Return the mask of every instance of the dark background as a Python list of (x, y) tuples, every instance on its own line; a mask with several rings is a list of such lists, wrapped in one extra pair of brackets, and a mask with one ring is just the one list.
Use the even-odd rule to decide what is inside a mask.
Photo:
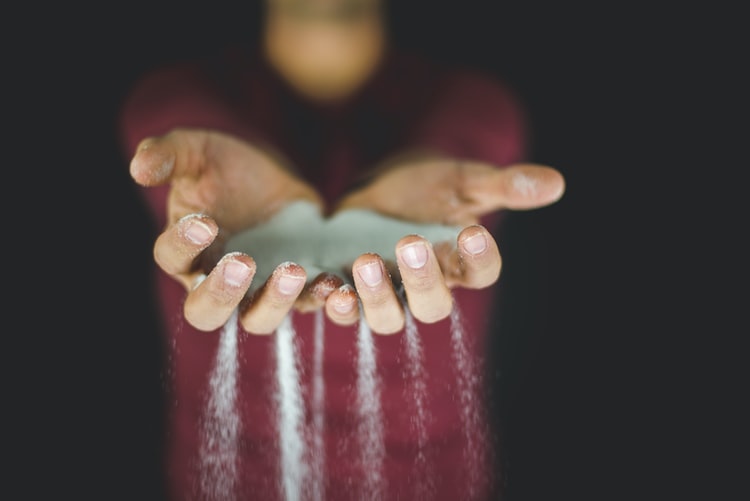
[[(501, 429), (509, 501), (569, 498), (579, 500), (715, 498), (724, 485), (711, 480), (707, 472), (716, 457), (703, 448), (719, 444), (715, 427), (702, 418), (705, 408), (718, 409), (719, 394), (703, 375), (714, 358), (710, 343), (697, 344), (695, 332), (717, 333), (718, 325), (705, 323), (708, 307), (695, 299), (705, 293), (704, 280), (710, 273), (693, 255), (699, 245), (714, 238), (718, 223), (702, 209), (714, 189), (702, 171), (716, 159), (704, 149), (733, 75), (723, 73), (735, 41), (730, 14), (717, 7), (710, 13), (659, 3), (528, 0), (495, 2), (393, 1), (394, 41), (447, 61), (475, 66), (505, 79), (518, 93), (532, 116), (532, 161), (557, 167), (567, 177), (567, 191), (560, 203), (535, 211), (514, 214), (499, 241), (504, 260), (502, 280), (509, 293), (501, 302), (491, 362), (492, 411)], [(35, 50), (16, 53), (18, 67), (7, 74), (18, 87), (14, 106), (22, 141), (9, 146), (24, 155), (29, 193), (14, 209), (28, 212), (43, 195), (48, 213), (32, 218), (49, 221), (50, 235), (31, 242), (42, 280), (54, 282), (53, 295), (24, 289), (23, 300), (40, 297), (45, 308), (23, 314), (37, 335), (29, 336), (33, 358), (18, 357), (21, 368), (31, 375), (26, 386), (15, 384), (17, 426), (7, 428), (11, 439), (21, 439), (15, 461), (31, 477), (22, 484), (29, 494), (55, 488), (62, 498), (161, 500), (162, 354), (150, 293), (152, 231), (114, 139), (118, 105), (137, 75), (158, 64), (211, 51), (227, 42), (251, 40), (260, 25), (258, 4), (224, 0), (201, 3), (140, 0), (119, 5), (68, 6), (56, 12), (45, 9), (25, 15), (18, 43)]]

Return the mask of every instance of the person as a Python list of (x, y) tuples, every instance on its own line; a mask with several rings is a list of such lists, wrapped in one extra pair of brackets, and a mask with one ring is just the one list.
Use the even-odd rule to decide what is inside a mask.
[[(287, 318), (293, 317), (303, 386), (309, 388), (316, 314), (324, 312), (325, 351), (324, 355), (326, 455), (325, 499), (355, 499), (371, 472), (357, 461), (357, 416), (351, 399), (357, 382), (356, 329), (364, 321), (374, 333), (384, 424), (383, 499), (485, 499), (497, 490), (500, 477), (488, 443), (474, 441), (482, 464), (468, 464), (464, 455), (465, 438), (455, 373), (448, 369), (454, 350), (450, 316), (460, 310), (471, 358), (481, 363), (502, 260), (495, 236), (506, 210), (537, 209), (560, 200), (566, 185), (558, 169), (526, 162), (528, 117), (510, 87), (476, 70), (454, 68), (399, 49), (388, 42), (385, 2), (374, 0), (267, 0), (261, 40), (257, 47), (232, 46), (210, 56), (157, 68), (140, 78), (122, 105), (118, 126), (122, 149), (159, 232), (154, 243), (155, 278), (167, 346), (170, 379), (166, 478), (171, 499), (207, 499), (197, 483), (201, 419), (222, 328), (235, 319), (240, 330), (238, 396), (242, 426), (237, 445), (239, 474), (234, 494), (239, 499), (280, 499), (274, 399), (274, 334)], [(279, 255), (278, 266), (263, 284), (253, 283), (258, 264), (250, 253), (225, 251), (232, 237), (267, 223), (294, 202), (306, 201), (326, 219), (351, 209), (363, 209), (393, 220), (460, 227), (454, 242), (432, 242), (418, 233), (405, 234), (394, 244), (395, 263), (372, 251), (351, 257), (339, 272), (309, 276), (306, 268)], [(405, 396), (403, 338), (409, 315), (418, 323), (427, 389), (426, 443), (418, 443)], [(420, 491), (412, 467), (420, 456), (430, 457), (428, 491)]]

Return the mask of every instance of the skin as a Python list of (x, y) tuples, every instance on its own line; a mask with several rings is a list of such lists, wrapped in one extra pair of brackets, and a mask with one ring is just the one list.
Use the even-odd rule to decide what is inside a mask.
[(386, 42), (384, 23), (380, 10), (380, 2), (376, 0), (267, 0), (263, 44), (266, 56), (279, 72), (297, 91), (313, 100), (330, 102), (344, 98), (361, 85), (372, 73), (382, 58)]
[[(226, 134), (200, 129), (177, 129), (163, 136), (143, 140), (129, 165), (132, 178), (142, 186), (170, 185), (167, 226), (154, 243), (154, 257), (160, 268), (184, 285), (188, 293), (184, 308), (187, 321), (200, 330), (210, 331), (221, 327), (239, 305), (242, 328), (255, 334), (271, 334), (293, 307), (307, 312), (322, 306), (331, 321), (348, 326), (359, 320), (357, 300), (361, 301), (364, 314), (373, 332), (384, 334), (396, 333), (404, 327), (404, 312), (386, 263), (374, 253), (355, 257), (351, 271), (356, 291), (327, 275), (315, 276), (308, 285), (304, 268), (292, 263), (282, 263), (253, 298), (246, 295), (256, 269), (252, 256), (241, 253), (222, 254), (223, 243), (232, 234), (263, 222), (291, 201), (302, 199), (322, 205), (320, 196), (309, 185), (292, 174), (269, 155), (251, 145)], [(450, 315), (452, 303), (450, 287), (484, 288), (498, 280), (502, 261), (496, 242), (488, 230), (477, 223), (482, 215), (501, 209), (532, 209), (558, 201), (564, 190), (563, 176), (551, 167), (526, 164), (499, 169), (486, 164), (435, 158), (404, 163), (391, 167), (362, 188), (343, 199), (338, 210), (357, 206), (416, 221), (454, 222), (466, 225), (457, 238), (456, 246), (436, 246), (416, 235), (405, 235), (396, 245), (396, 268), (414, 318), (423, 322), (436, 322)], [(452, 203), (432, 203), (438, 199)]]
[[(451, 287), (484, 288), (498, 281), (502, 260), (494, 237), (478, 223), (481, 216), (500, 209), (534, 209), (556, 202), (564, 193), (564, 178), (552, 167), (528, 164), (503, 167), (430, 155), (399, 154), (375, 172), (371, 182), (340, 200), (337, 210), (358, 207), (417, 222), (437, 222), (464, 226), (455, 245), (434, 245), (416, 235), (405, 235), (396, 245), (397, 263), (386, 263), (375, 253), (352, 257), (353, 288), (331, 274), (307, 278), (305, 269), (294, 263), (281, 263), (266, 283), (251, 298), (247, 293), (257, 268), (251, 255), (240, 253), (223, 254), (224, 243), (231, 235), (264, 222), (291, 201), (304, 200), (323, 206), (320, 195), (279, 161), (278, 157), (231, 136), (215, 131), (196, 129), (176, 129), (162, 136), (143, 139), (131, 160), (130, 173), (135, 182), (145, 187), (169, 184), (168, 223), (154, 244), (154, 259), (161, 269), (183, 285), (188, 292), (184, 307), (185, 319), (198, 330), (210, 331), (222, 327), (236, 307), (244, 330), (257, 334), (272, 334), (290, 310), (312, 311), (321, 307), (336, 324), (351, 325), (359, 321), (359, 302), (373, 333), (392, 334), (404, 328), (405, 314), (396, 289), (402, 284), (410, 311), (417, 320), (430, 323), (446, 318), (452, 309)], [(379, 64), (385, 44), (382, 14), (378, 0), (267, 0), (263, 43), (267, 59), (300, 93), (314, 100), (328, 102), (344, 99), (358, 89)]]

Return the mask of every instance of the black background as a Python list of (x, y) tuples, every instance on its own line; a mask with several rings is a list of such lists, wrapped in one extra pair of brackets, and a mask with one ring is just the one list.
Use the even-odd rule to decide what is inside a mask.
[[(716, 444), (716, 427), (699, 417), (705, 408), (718, 409), (718, 391), (703, 375), (718, 339), (696, 341), (695, 332), (718, 333), (719, 325), (704, 323), (707, 307), (695, 298), (704, 294), (707, 271), (693, 253), (698, 245), (715, 238), (717, 222), (703, 210), (712, 189), (702, 170), (716, 160), (704, 146), (718, 120), (714, 113), (735, 75), (728, 74), (728, 52), (735, 44), (732, 16), (717, 7), (710, 13), (661, 3), (516, 1), (418, 1), (393, 3), (394, 40), (437, 58), (472, 65), (504, 78), (518, 93), (532, 116), (532, 161), (558, 167), (567, 178), (567, 191), (561, 202), (541, 210), (514, 214), (499, 242), (504, 258), (503, 280), (514, 295), (503, 300), (493, 354), (493, 410), (502, 427), (508, 501), (571, 498), (579, 500), (715, 498), (724, 484), (709, 481), (710, 458), (703, 446)], [(11, 382), (15, 424), (6, 432), (20, 444), (14, 463), (30, 476), (22, 484), (29, 494), (55, 489), (65, 499), (162, 499), (160, 461), (162, 382), (159, 341), (152, 309), (149, 280), (152, 232), (115, 141), (114, 123), (120, 101), (136, 76), (158, 64), (208, 51), (225, 43), (253, 39), (259, 26), (259, 5), (223, 0), (199, 3), (138, 0), (125, 4), (41, 9), (23, 17), (9, 74), (15, 93), (10, 100), (20, 138), (10, 146), (23, 159), (7, 169), (27, 173), (23, 201), (12, 206), (33, 250), (22, 266), (10, 266), (12, 274), (38, 268), (40, 276), (18, 294), (29, 333), (28, 357), (9, 355), (30, 378)], [(45, 233), (27, 222), (42, 220)]]

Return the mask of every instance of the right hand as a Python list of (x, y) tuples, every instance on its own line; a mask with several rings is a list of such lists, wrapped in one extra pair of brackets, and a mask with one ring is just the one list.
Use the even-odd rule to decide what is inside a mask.
[[(255, 261), (249, 256), (240, 252), (223, 255), (224, 242), (234, 234), (263, 222), (292, 201), (306, 200), (322, 206), (321, 198), (313, 188), (290, 172), (269, 154), (243, 141), (219, 132), (196, 129), (176, 129), (162, 136), (147, 138), (141, 141), (130, 164), (130, 175), (140, 186), (149, 187), (169, 184), (166, 228), (157, 238), (153, 249), (155, 261), (162, 270), (180, 282), (188, 292), (184, 308), (185, 317), (190, 324), (201, 330), (210, 331), (223, 325), (244, 299), (256, 271)], [(277, 268), (263, 289), (241, 310), (240, 321), (246, 330), (257, 333), (271, 333), (294, 304), (306, 283), (305, 270), (295, 264)], [(339, 284), (328, 284), (327, 291)]]

